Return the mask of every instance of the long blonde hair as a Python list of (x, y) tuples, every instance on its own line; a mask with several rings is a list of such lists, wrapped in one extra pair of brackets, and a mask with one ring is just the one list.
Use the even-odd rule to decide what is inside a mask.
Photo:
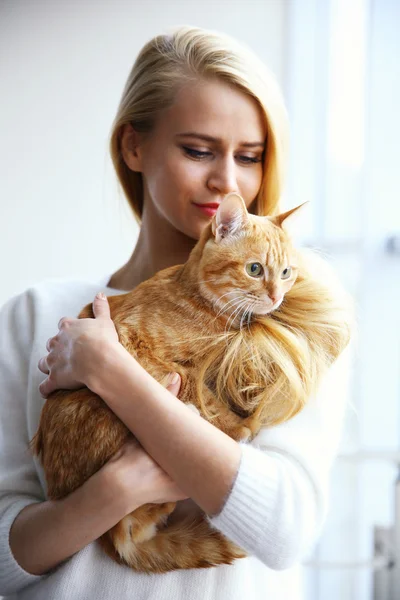
[(277, 213), (282, 189), (288, 149), (288, 118), (280, 90), (274, 76), (253, 52), (226, 35), (198, 28), (186, 26), (181, 27), (170, 34), (156, 36), (143, 47), (136, 60), (128, 77), (111, 131), (110, 152), (118, 178), (139, 225), (143, 209), (143, 185), (141, 173), (131, 171), (126, 165), (121, 152), (121, 133), (124, 126), (131, 123), (137, 132), (151, 132), (161, 111), (173, 104), (176, 94), (185, 83), (202, 78), (215, 78), (230, 84), (252, 97), (257, 101), (264, 115), (267, 129), (267, 141), (264, 156), (263, 180), (254, 207), (254, 213), (260, 215), (272, 215)]

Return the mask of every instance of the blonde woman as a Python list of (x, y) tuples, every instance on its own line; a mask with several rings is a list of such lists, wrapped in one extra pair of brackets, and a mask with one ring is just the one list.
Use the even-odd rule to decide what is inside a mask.
[[(277, 212), (285, 170), (288, 130), (285, 109), (275, 79), (252, 53), (225, 36), (187, 26), (171, 34), (156, 37), (143, 48), (130, 73), (112, 130), (111, 153), (117, 175), (141, 228), (138, 240), (127, 264), (97, 285), (73, 281), (40, 283), (7, 303), (1, 314), (2, 434), (0, 438), (0, 593), (12, 599), (146, 600), (151, 598), (241, 600), (245, 599), (295, 600), (301, 597), (300, 563), (319, 534), (326, 513), (328, 473), (337, 447), (344, 406), (344, 396), (338, 393), (333, 403), (327, 394), (327, 383), (298, 415), (285, 424), (262, 431), (252, 444), (239, 444), (177, 401), (180, 379), (164, 390), (119, 344), (106, 299), (94, 295), (101, 289), (107, 296), (133, 288), (163, 268), (184, 262), (226, 193), (239, 191), (251, 213), (268, 216)], [(27, 453), (27, 445), (37, 428), (43, 398), (57, 388), (73, 389), (84, 385), (96, 391), (136, 436), (144, 449), (127, 445), (80, 488), (61, 501), (46, 501), (45, 482), (40, 465)], [(94, 541), (139, 505), (179, 500), (177, 514), (204, 510), (211, 524), (250, 555), (231, 564), (205, 569), (179, 570), (161, 575), (138, 573), (111, 561)], [(49, 339), (62, 315), (76, 315), (92, 298), (96, 319), (61, 319), (58, 335)]]

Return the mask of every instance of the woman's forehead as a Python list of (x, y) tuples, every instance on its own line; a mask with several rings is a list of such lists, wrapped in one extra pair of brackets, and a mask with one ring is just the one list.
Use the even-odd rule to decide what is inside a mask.
[(176, 135), (196, 134), (222, 141), (231, 138), (244, 143), (260, 144), (264, 142), (266, 131), (264, 116), (261, 109), (256, 100), (230, 85), (217, 81), (200, 81), (200, 82), (182, 87), (177, 94), (172, 106), (165, 110), (160, 120), (161, 124)]

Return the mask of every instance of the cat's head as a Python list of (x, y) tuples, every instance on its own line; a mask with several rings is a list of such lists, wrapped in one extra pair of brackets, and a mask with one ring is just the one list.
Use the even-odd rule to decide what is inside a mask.
[(203, 248), (198, 273), (201, 294), (214, 305), (218, 312), (227, 316), (265, 315), (277, 309), (296, 280), (298, 271), (295, 252), (290, 239), (290, 223), (300, 206), (274, 217), (250, 215), (241, 196), (232, 192), (224, 198), (211, 222), (208, 239)]

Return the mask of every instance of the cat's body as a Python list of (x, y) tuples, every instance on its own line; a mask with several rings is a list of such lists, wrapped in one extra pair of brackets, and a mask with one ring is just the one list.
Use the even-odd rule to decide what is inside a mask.
[[(122, 344), (153, 377), (165, 385), (167, 373), (178, 372), (182, 379), (179, 399), (197, 409), (203, 417), (237, 441), (254, 437), (261, 427), (283, 421), (297, 413), (316, 387), (325, 368), (331, 364), (347, 343), (349, 333), (340, 322), (346, 308), (308, 273), (300, 253), (291, 248), (284, 234), (277, 224), (267, 226), (270, 236), (267, 242), (258, 217), (247, 217), (247, 238), (237, 234), (237, 204), (234, 211), (219, 215), (220, 222), (206, 228), (187, 263), (165, 269), (127, 294), (109, 297), (111, 314)], [(86, 388), (76, 391), (58, 391), (50, 395), (43, 408), (39, 428), (33, 442), (34, 451), (41, 456), (48, 486), (48, 497), (54, 499), (63, 497), (81, 485), (107, 461), (133, 435), (97, 395)], [(162, 572), (182, 568), (201, 568), (230, 563), (247, 554), (210, 526), (200, 511), (184, 516), (172, 515), (177, 503), (145, 504), (129, 515), (100, 538), (101, 545), (112, 558), (139, 571)], [(266, 271), (279, 266), (290, 254), (296, 273), (286, 285), (285, 300), (278, 311), (263, 316), (264, 306), (255, 300), (256, 288), (261, 284), (242, 272), (243, 247), (256, 259), (260, 244), (267, 253)], [(312, 293), (321, 299), (308, 306), (304, 296)], [(286, 351), (287, 358), (274, 356), (275, 344)], [(88, 305), (78, 316), (93, 317), (92, 307)], [(232, 289), (242, 291), (242, 300), (232, 301)], [(243, 300), (244, 286), (248, 279), (247, 305)], [(250, 318), (250, 304), (258, 316)], [(275, 288), (269, 294), (274, 300), (278, 293)], [(213, 287), (219, 292), (213, 301)], [(307, 326), (307, 309), (311, 317)]]

